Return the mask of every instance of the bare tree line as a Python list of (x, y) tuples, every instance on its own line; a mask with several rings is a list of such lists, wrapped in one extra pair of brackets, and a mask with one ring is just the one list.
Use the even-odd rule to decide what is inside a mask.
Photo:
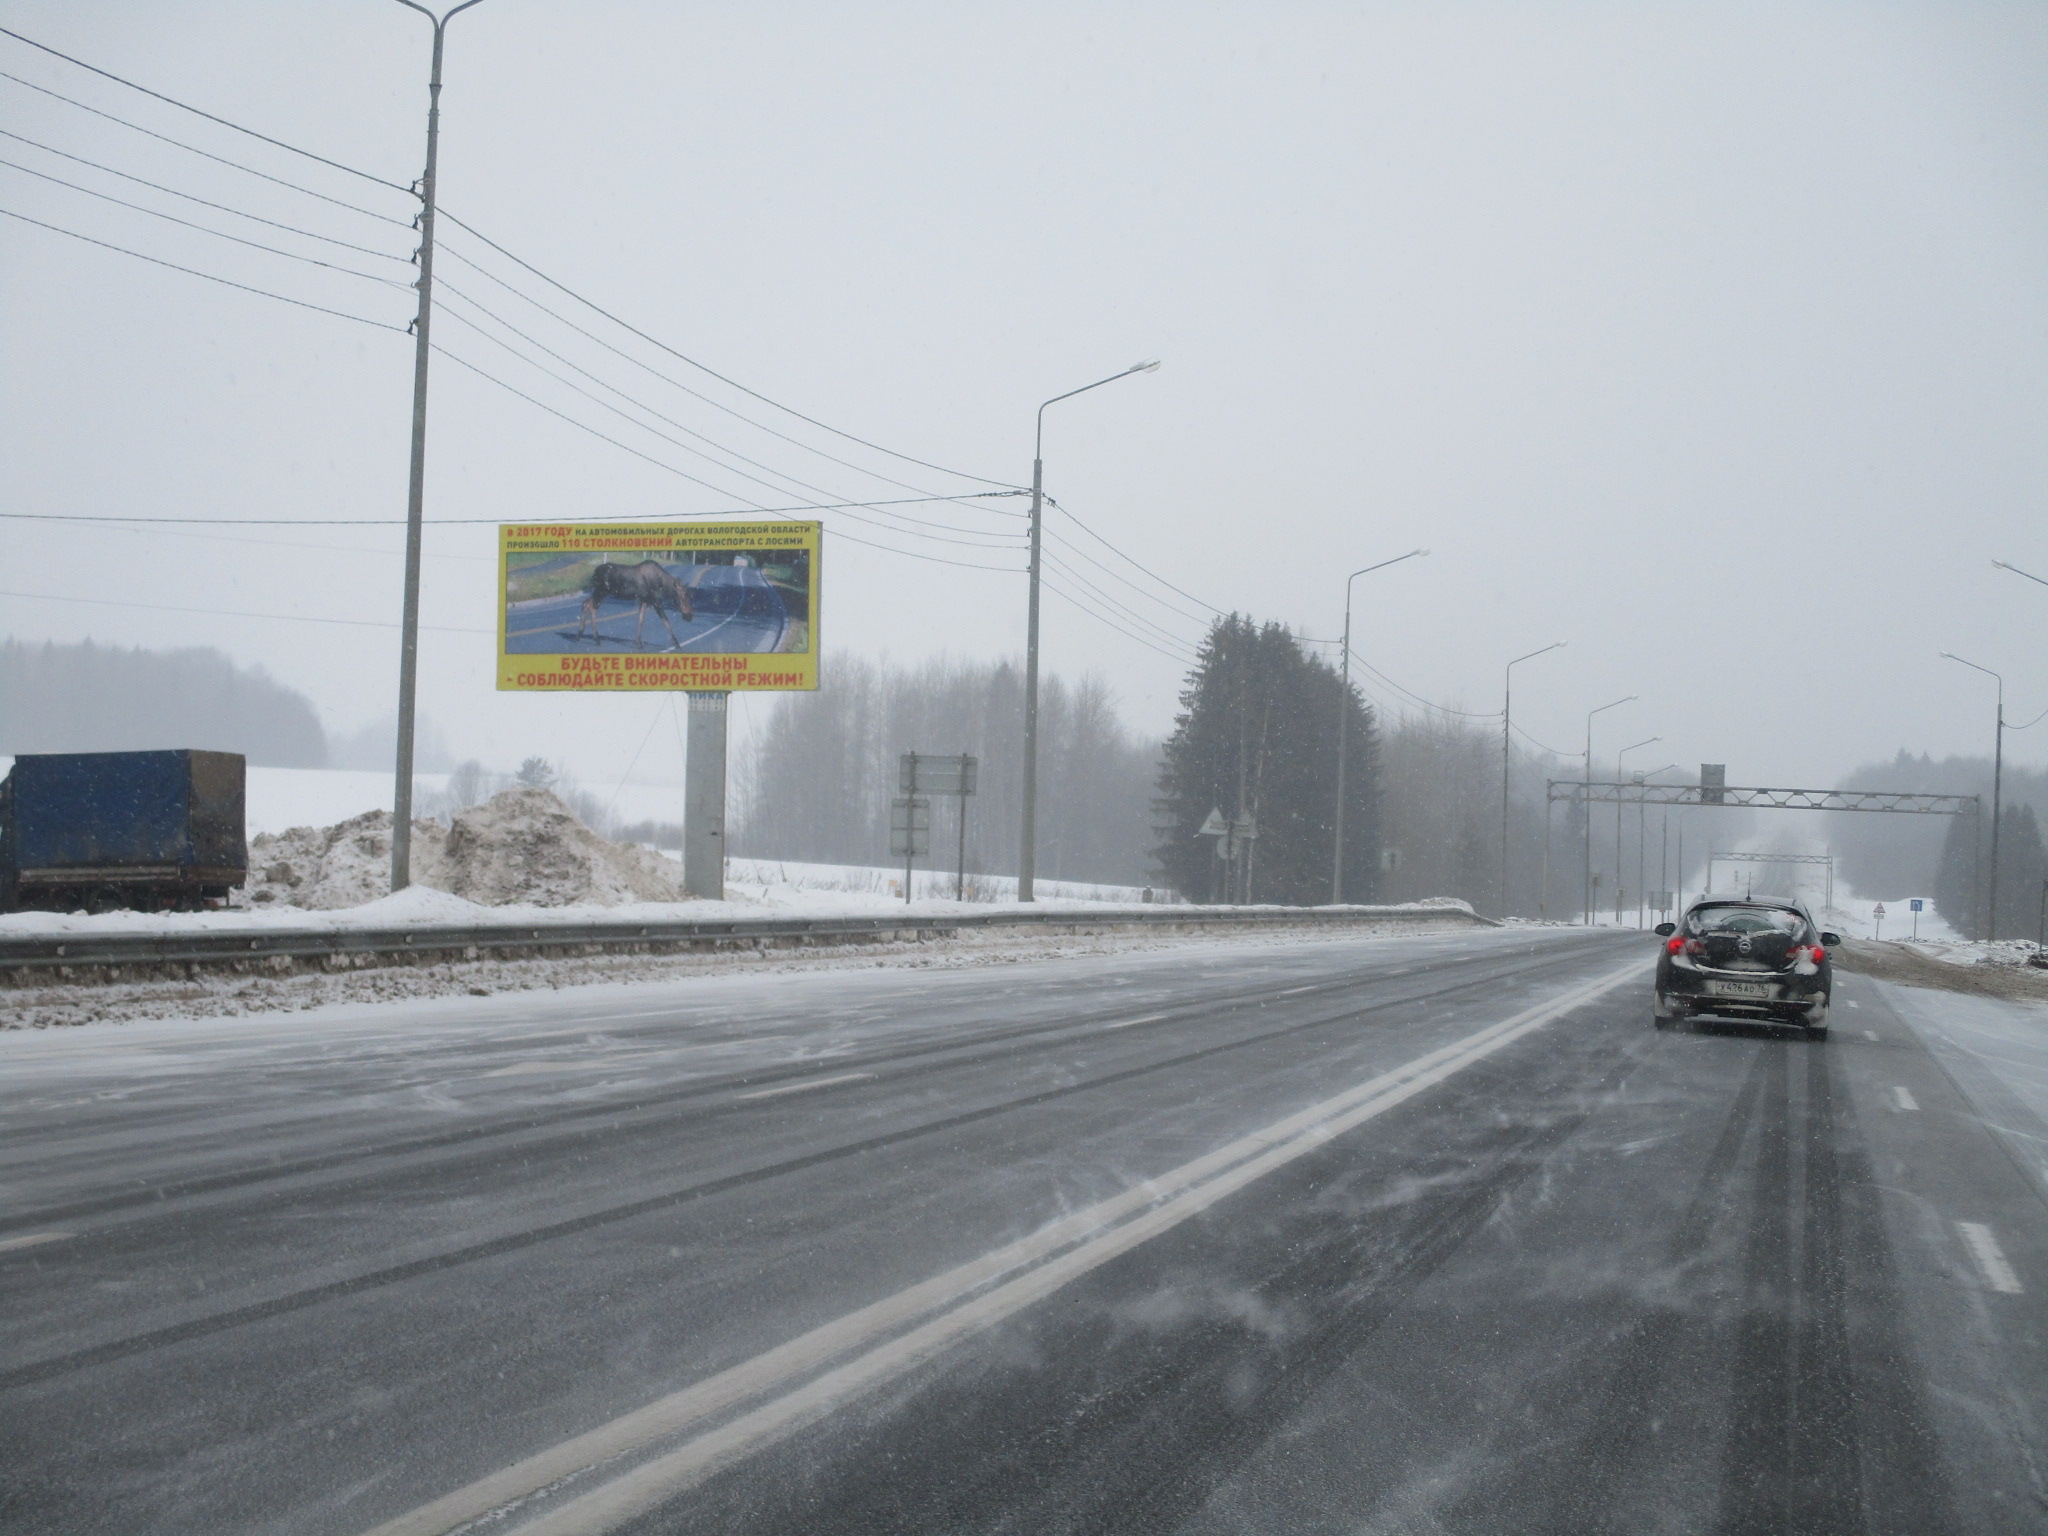
[[(1021, 800), (1022, 673), (1014, 664), (937, 659), (912, 667), (848, 657), (834, 660), (830, 688), (783, 698), (734, 767), (736, 812), (729, 842), (734, 855), (861, 865), (889, 865), (889, 806), (898, 791), (898, 761), (902, 753), (973, 754), (980, 759), (979, 792), (966, 803), (968, 871), (1011, 874), (1016, 868)], [(1107, 685), (1091, 677), (1074, 684), (1056, 676), (1042, 679), (1040, 702), (1039, 871), (1044, 878), (1142, 885), (1152, 878), (1151, 810), (1160, 744), (1132, 733), (1119, 718)], [(931, 863), (950, 866), (956, 852), (958, 802), (934, 800)]]

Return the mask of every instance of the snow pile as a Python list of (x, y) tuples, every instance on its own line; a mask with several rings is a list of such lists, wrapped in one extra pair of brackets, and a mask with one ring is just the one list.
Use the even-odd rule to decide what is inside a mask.
[[(259, 834), (248, 844), (249, 877), (241, 899), (255, 905), (276, 904), (311, 910), (352, 908), (389, 895), (392, 815), (383, 809), (355, 816), (328, 828), (298, 827), (279, 834)], [(442, 863), (449, 831), (435, 821), (414, 820), (410, 863), (416, 883), (445, 889)]]
[(1924, 939), (1916, 941), (1904, 939), (1896, 941), (1929, 958), (1957, 965), (2028, 966), (2041, 951), (2032, 939), (1970, 940), (1951, 938), (1935, 940)]
[[(609, 842), (587, 828), (560, 798), (544, 788), (509, 789), (457, 815), (449, 828), (416, 819), (410, 854), (415, 885), (461, 901), (451, 906), (611, 907), (634, 902), (673, 902), (679, 899), (674, 864), (643, 848)], [(328, 911), (414, 897), (410, 890), (392, 899), (389, 880), (391, 816), (379, 809), (326, 828), (303, 827), (250, 840), (250, 880), (242, 898), (251, 905)], [(462, 920), (460, 909), (445, 913), (407, 912), (404, 920)]]
[(445, 839), (443, 880), (429, 882), (474, 902), (495, 906), (525, 904), (548, 907), (588, 904), (611, 906), (637, 901), (671, 902), (679, 899), (673, 864), (641, 846), (612, 843), (588, 829), (559, 797), (544, 788), (509, 789), (457, 815)]

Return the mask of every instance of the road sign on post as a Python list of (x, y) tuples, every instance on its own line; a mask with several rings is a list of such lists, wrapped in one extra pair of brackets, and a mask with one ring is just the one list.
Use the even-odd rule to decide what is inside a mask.
[(902, 754), (899, 763), (899, 790), (906, 796), (950, 796), (958, 800), (958, 843), (956, 873), (956, 900), (964, 900), (964, 877), (967, 798), (975, 794), (978, 787), (978, 757), (968, 754), (947, 756), (912, 753)]
[(1699, 803), (1719, 805), (1725, 803), (1726, 778), (1726, 765), (1701, 763), (1700, 768)]

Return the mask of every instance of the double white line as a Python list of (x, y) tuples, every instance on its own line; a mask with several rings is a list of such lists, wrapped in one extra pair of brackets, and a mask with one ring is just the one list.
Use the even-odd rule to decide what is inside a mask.
[[(550, 1448), (375, 1528), (368, 1536), (440, 1536), (474, 1520), (513, 1513), (518, 1505), (666, 1440), (687, 1439), (558, 1504), (519, 1528), (524, 1536), (564, 1536), (610, 1530), (1036, 1302), (1348, 1131), (1644, 972), (1640, 960), (1256, 1131), (1109, 1200), (1067, 1216), (1018, 1241), (865, 1307), (576, 1438)], [(719, 1423), (722, 1416), (759, 1398), (759, 1404)]]

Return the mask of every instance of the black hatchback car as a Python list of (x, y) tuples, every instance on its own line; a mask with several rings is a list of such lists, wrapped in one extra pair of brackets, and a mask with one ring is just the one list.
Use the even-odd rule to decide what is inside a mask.
[(1794, 900), (1709, 895), (1691, 903), (1677, 924), (1663, 923), (1653, 930), (1666, 940), (1657, 963), (1655, 1022), (1660, 1029), (1689, 1017), (1710, 1015), (1791, 1025), (1803, 1028), (1810, 1039), (1826, 1039), (1833, 972), (1828, 950), (1842, 942), (1836, 934), (1817, 930), (1808, 911)]

